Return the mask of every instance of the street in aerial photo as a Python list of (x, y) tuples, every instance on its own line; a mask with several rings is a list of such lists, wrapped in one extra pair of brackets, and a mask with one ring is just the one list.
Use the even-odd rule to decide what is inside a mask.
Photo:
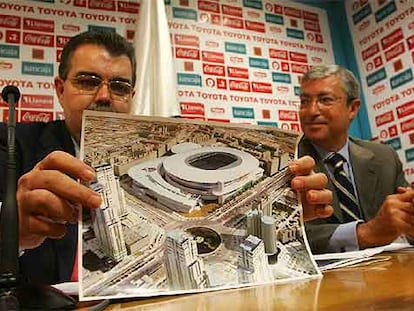
[(136, 117), (122, 114), (87, 111), (84, 116), (81, 144), (82, 160), (96, 170), (96, 179), (88, 186), (102, 195), (102, 204), (98, 210), (84, 211), (80, 235), (82, 250), (80, 282), (80, 297), (85, 300), (113, 297), (144, 297), (180, 293), (188, 293), (316, 277), (321, 275), (312, 258), (304, 235), (300, 204), (296, 193), (290, 188), (291, 174), (286, 166), (295, 156), (295, 150), (300, 134), (270, 127), (236, 124), (212, 123), (174, 118)]

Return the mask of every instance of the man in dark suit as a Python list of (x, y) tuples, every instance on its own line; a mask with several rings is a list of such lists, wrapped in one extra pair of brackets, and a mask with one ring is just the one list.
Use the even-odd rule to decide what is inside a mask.
[[(26, 251), (20, 258), (20, 264), (23, 275), (36, 282), (51, 284), (70, 280), (75, 259), (77, 240), (77, 224), (78, 217), (77, 206), (81, 205), (87, 208), (96, 208), (100, 206), (101, 199), (99, 195), (75, 180), (79, 179), (84, 182), (90, 181), (95, 177), (94, 170), (76, 158), (79, 148), (82, 112), (87, 109), (109, 110), (126, 113), (130, 111), (136, 75), (136, 65), (134, 51), (132, 45), (119, 35), (111, 32), (85, 32), (72, 38), (63, 49), (59, 69), (59, 76), (55, 78), (56, 93), (65, 115), (65, 121), (42, 123), (18, 124), (16, 131), (18, 186), (16, 195), (19, 212), (19, 248)], [(7, 129), (5, 124), (0, 124), (0, 202), (4, 196), (7, 152)]]
[[(59, 69), (59, 76), (55, 78), (56, 93), (65, 115), (65, 120), (46, 123), (17, 124), (16, 135), (18, 177), (17, 200), (19, 211), (19, 248), (25, 250), (24, 255), (20, 257), (21, 269), (25, 276), (35, 282), (51, 284), (70, 280), (76, 253), (78, 206), (89, 208), (99, 208), (101, 201), (100, 196), (89, 188), (76, 181), (78, 179), (83, 182), (91, 181), (95, 176), (94, 170), (76, 158), (79, 148), (82, 112), (86, 109), (108, 110), (126, 113), (130, 111), (136, 75), (136, 67), (133, 48), (125, 39), (115, 33), (85, 32), (72, 38), (63, 49)], [(304, 157), (289, 164), (291, 169), (296, 176), (292, 181), (292, 187), (300, 192), (303, 201), (305, 218), (310, 219), (329, 216), (333, 209), (328, 205), (332, 199), (332, 193), (325, 188), (327, 180), (325, 175), (311, 172), (315, 163), (311, 157)], [(4, 197), (7, 151), (7, 127), (0, 122), (0, 203)]]
[[(414, 192), (405, 180), (401, 163), (396, 152), (387, 145), (350, 138), (348, 134), (349, 125), (357, 114), (360, 106), (359, 85), (353, 73), (339, 66), (332, 65), (328, 66), (315, 66), (302, 77), (299, 114), (304, 135), (301, 140), (298, 151), (299, 156), (310, 155), (316, 160), (316, 171), (326, 173), (329, 177), (328, 189), (334, 191), (333, 204), (334, 212), (331, 217), (312, 221), (305, 224), (312, 251), (316, 253), (348, 251), (388, 244), (401, 235), (414, 236)], [(342, 175), (346, 177), (351, 187), (349, 191), (335, 172), (340, 166), (343, 167)], [(340, 155), (340, 163), (335, 162), (333, 167), (332, 160), (335, 153)], [(355, 202), (355, 206), (349, 202), (351, 197)]]

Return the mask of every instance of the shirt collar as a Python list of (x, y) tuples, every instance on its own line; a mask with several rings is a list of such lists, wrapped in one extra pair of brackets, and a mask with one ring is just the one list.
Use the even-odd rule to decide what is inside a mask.
[[(350, 142), (348, 137), (343, 147), (335, 153), (339, 153), (339, 154), (344, 157), (348, 164), (349, 162), (350, 164), (349, 146)], [(312, 143), (312, 144), (321, 158), (325, 163), (326, 158), (333, 152), (327, 151), (321, 147), (318, 146)]]

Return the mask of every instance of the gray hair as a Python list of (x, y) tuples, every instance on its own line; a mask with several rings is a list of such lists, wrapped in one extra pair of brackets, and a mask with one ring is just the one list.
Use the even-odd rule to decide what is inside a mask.
[(335, 76), (339, 78), (341, 82), (344, 91), (347, 97), (347, 103), (349, 103), (353, 100), (359, 98), (359, 83), (358, 81), (352, 72), (338, 65), (320, 65), (318, 66), (314, 66), (307, 72), (302, 76), (301, 83), (311, 80), (316, 79), (320, 79), (325, 78), (331, 76)]

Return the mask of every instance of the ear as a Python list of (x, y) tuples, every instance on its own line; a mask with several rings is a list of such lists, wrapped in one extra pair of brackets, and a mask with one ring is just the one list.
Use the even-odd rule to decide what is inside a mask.
[(355, 118), (359, 110), (361, 104), (360, 99), (355, 99), (351, 101), (348, 106), (349, 113), (349, 117), (351, 121)]
[(54, 80), (55, 90), (57, 96), (60, 104), (62, 107), (63, 108), (62, 102), (63, 104), (64, 82), (60, 77), (56, 76)]

